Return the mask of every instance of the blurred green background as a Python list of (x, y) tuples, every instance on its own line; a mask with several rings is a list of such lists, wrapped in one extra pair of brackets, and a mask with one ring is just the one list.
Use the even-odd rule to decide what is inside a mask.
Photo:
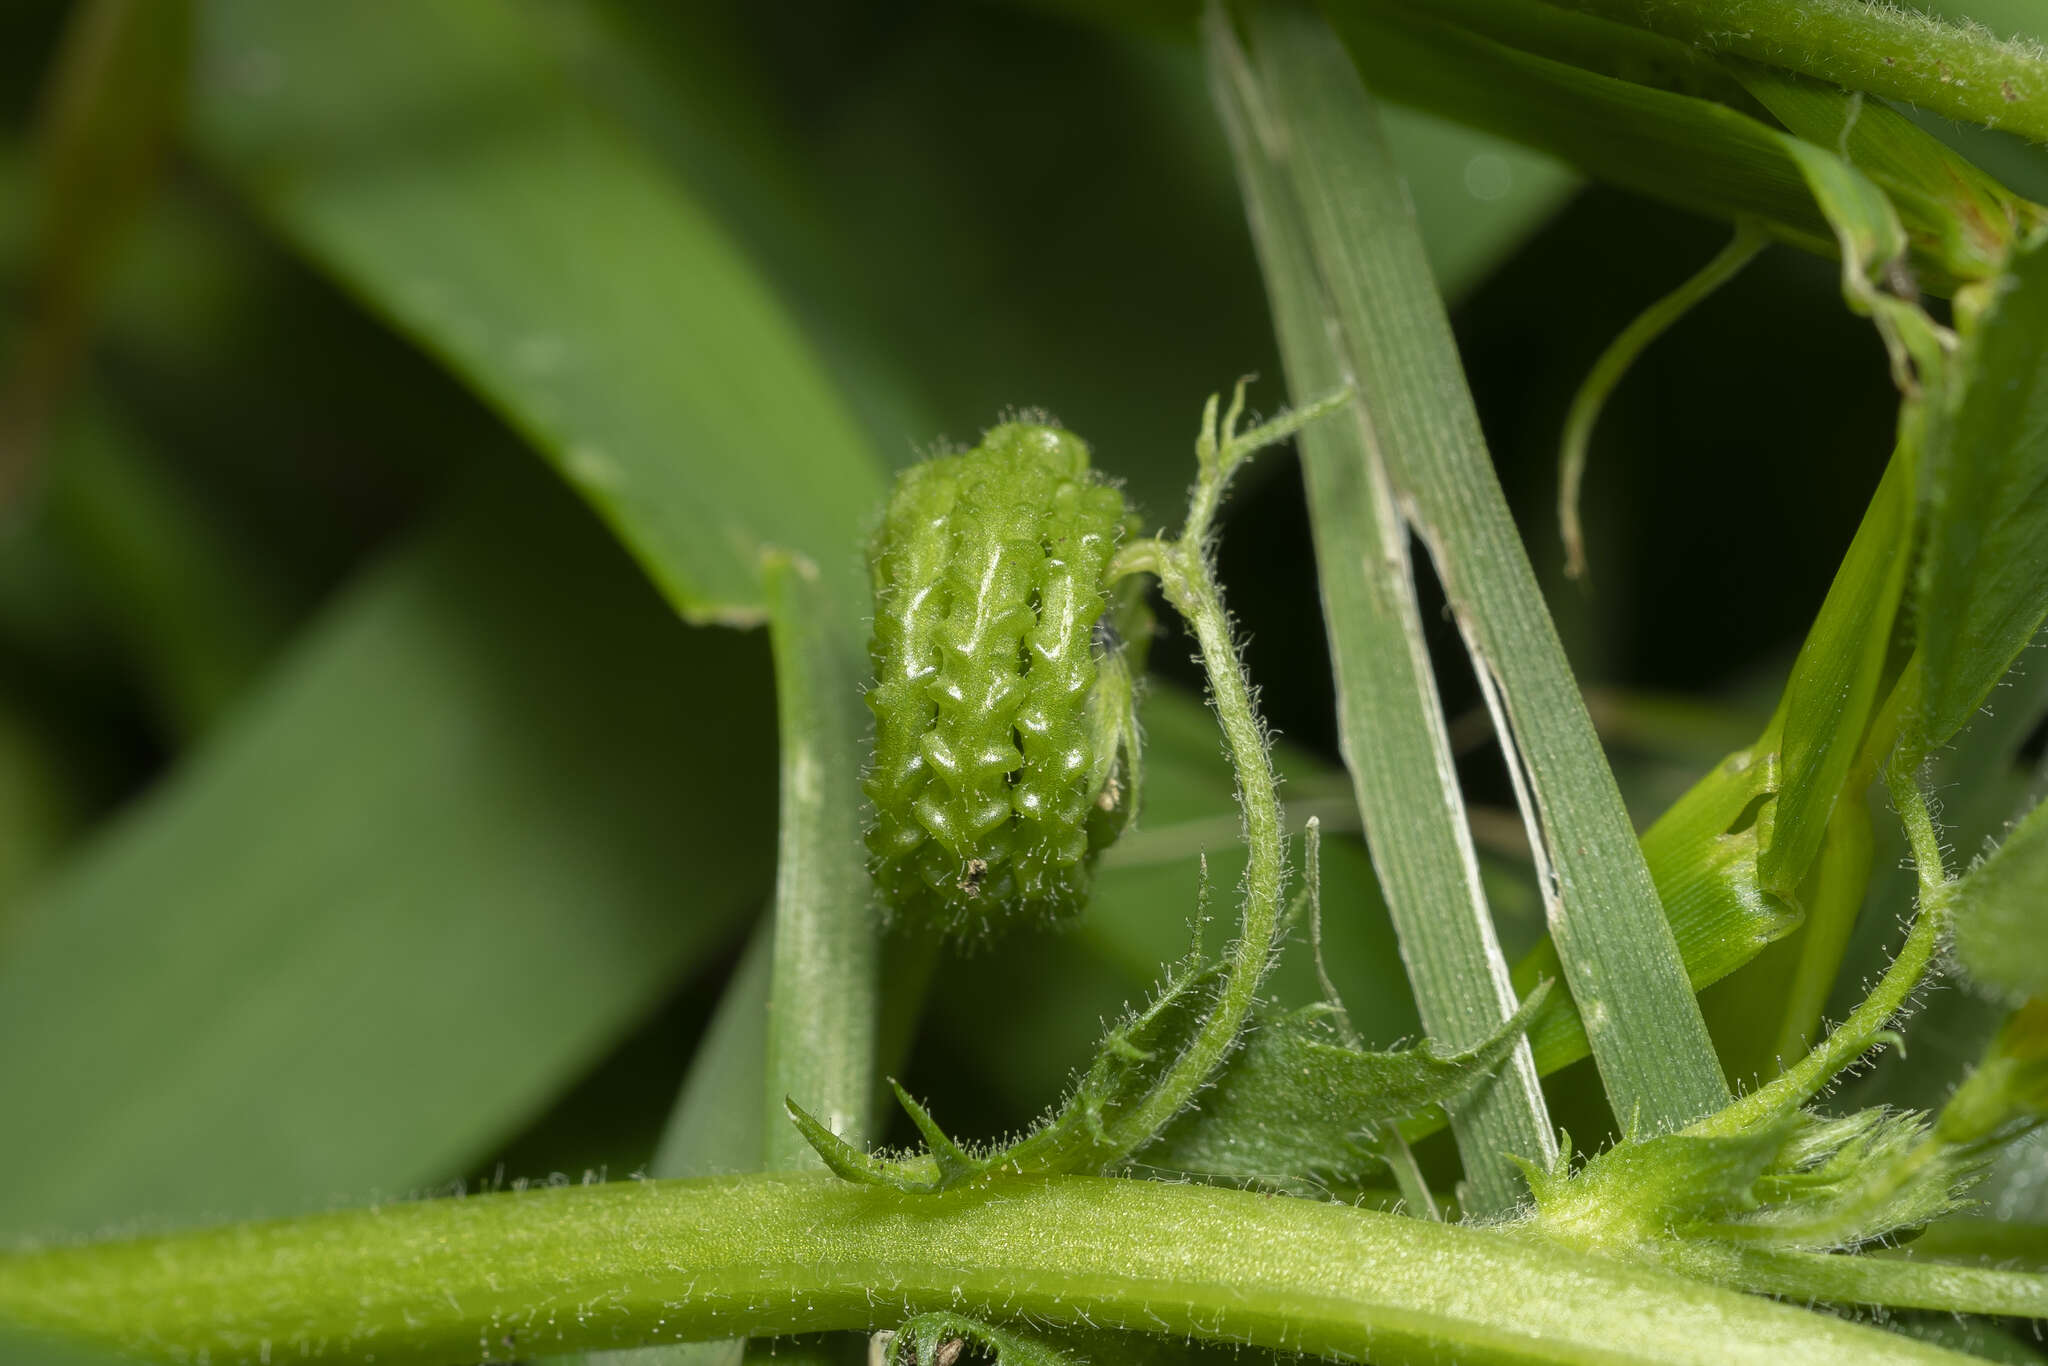
[[(896, 464), (1029, 406), (1085, 435), (1155, 524), (1177, 518), (1202, 398), (1248, 372), (1266, 410), (1284, 402), (1257, 272), (1185, 6), (668, 4), (647, 0), (440, 0), (327, 8), (210, 0), (142, 44), (108, 116), (136, 159), (66, 198), (65, 86), (92, 15), (27, 0), (0, 9), (0, 323), (10, 404), (0, 488), (0, 1162), (0, 1237), (109, 1230), (643, 1166), (773, 872), (773, 695), (764, 640), (713, 622), (750, 615), (720, 578), (722, 518), (867, 518), (872, 495), (826, 493), (839, 446)], [(1883, 468), (1896, 403), (1874, 334), (1841, 307), (1834, 264), (1777, 247), (1653, 348), (1620, 388), (1595, 438), (1588, 487), (1591, 585), (1565, 583), (1554, 521), (1556, 437), (1574, 386), (1619, 328), (1719, 249), (1728, 230), (1419, 114), (1388, 113), (1502, 479), (1641, 820), (1753, 731)], [(1101, 920), (1075, 935), (942, 965), (908, 1078), (956, 1130), (994, 1134), (1047, 1105), (1105, 1014), (1142, 989), (1193, 908), (1192, 850), (1228, 843), (1229, 778), (1191, 715), (1188, 648), (1158, 641), (1150, 845), (1107, 874)], [(1299, 800), (1341, 799), (1331, 693), (1300, 477), (1286, 452), (1262, 461), (1228, 511), (1221, 566)], [(1331, 849), (1333, 953), (1359, 1019), (1384, 1043), (1415, 1027), (1360, 845)], [(1947, 129), (2024, 194), (2048, 197), (2040, 151)], [(1537, 914), (1509, 840), (1489, 858), (1508, 939), (1528, 943)], [(1475, 750), (1465, 777), (1477, 803), (1509, 803), (1496, 755)], [(1478, 701), (1445, 624), (1445, 703), (1455, 717)], [(635, 522), (645, 472), (669, 471), (671, 503)], [(730, 313), (676, 311), (702, 273)], [(790, 386), (727, 352), (809, 366)], [(2032, 5), (1971, 7), (2012, 32)], [(719, 393), (752, 384), (747, 403), (714, 422)]]

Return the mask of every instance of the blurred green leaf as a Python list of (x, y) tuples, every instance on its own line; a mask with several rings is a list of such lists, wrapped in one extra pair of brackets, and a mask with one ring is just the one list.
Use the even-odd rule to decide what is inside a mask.
[(262, 565), (251, 559), (104, 394), (89, 390), (54, 427), (44, 510), (90, 584), (96, 605), (148, 682), (170, 732), (187, 738), (200, 732), (256, 677), (287, 631), (286, 606)]
[[(200, 91), (200, 140), (296, 242), (477, 388), (599, 509), (675, 606), (691, 619), (750, 623), (764, 618), (763, 567), (771, 558), (817, 579), (805, 645), (787, 614), (779, 623), (779, 689), (795, 725), (859, 712), (841, 671), (811, 661), (859, 656), (853, 637), (862, 618), (857, 548), (880, 495), (879, 468), (807, 342), (720, 227), (664, 167), (577, 102), (527, 17), (515, 4), (473, 0), (294, 11), (230, 0), (210, 8), (201, 46), (217, 79)], [(786, 785), (774, 994), (807, 1012), (771, 1021), (767, 1059), (770, 1104), (787, 1088), (824, 1092), (852, 1117), (867, 1109), (875, 996), (869, 959), (877, 930), (857, 868), (849, 884), (843, 854), (821, 857), (803, 824), (818, 825), (831, 848), (854, 826), (851, 739), (836, 724), (815, 783)], [(770, 1154), (790, 1155), (781, 1126), (765, 1135)], [(827, 1002), (804, 987), (836, 987)]]
[(28, 318), (0, 392), (0, 507), (18, 495), (62, 394), (83, 352), (95, 303), (118, 246), (151, 194), (183, 109), (193, 23), (193, 0), (88, 0), (71, 8), (61, 48), (46, 78), (38, 139)]
[[(701, 1039), (646, 1173), (652, 1178), (665, 1179), (754, 1171), (760, 1165), (766, 1115), (762, 1100), (773, 932), (773, 917), (761, 919), (724, 988), (717, 1007)], [(777, 1114), (774, 1121), (786, 1124), (786, 1117)]]
[(2011, 270), (1974, 326), (1966, 325), (1954, 410), (1928, 456), (1932, 494), (1925, 553), (1915, 600), (1920, 656), (1917, 752), (1941, 746), (1969, 721), (2048, 616), (2048, 240), (2038, 239), (2014, 255)]
[(0, 1161), (14, 1176), (0, 1196), (0, 1227), (26, 1232), (288, 1210), (445, 1180), (527, 1118), (646, 1012), (679, 974), (722, 942), (767, 888), (774, 819), (765, 651), (745, 637), (683, 629), (574, 505), (528, 476), (509, 480), (347, 594), (207, 749), (163, 784), (26, 907), (0, 966), (0, 1085), (15, 1121), (0, 1127)]
[(2036, 806), (2013, 830), (1996, 853), (1964, 878), (1954, 892), (1956, 904), (1955, 957), (1970, 979), (1985, 990), (2013, 1000), (2048, 995), (2048, 804)]
[(275, 6), (260, 0), (215, 0), (203, 13), (194, 127), (201, 146), (301, 249), (463, 377), (535, 444), (602, 513), (672, 602), (693, 620), (760, 621), (759, 554), (773, 546), (813, 555), (832, 581), (851, 577), (858, 538), (880, 495), (879, 470), (804, 340), (723, 231), (659, 164), (576, 102), (521, 12), (505, 0), (386, 0), (342, 6)]
[[(1364, 77), (1384, 96), (1506, 138), (1558, 158), (1590, 175), (1717, 218), (1758, 220), (1783, 242), (1832, 255), (1834, 235), (1812, 198), (1791, 138), (1759, 119), (1711, 100), (1640, 85), (1512, 47), (1394, 0), (1327, 7)], [(1941, 257), (1916, 253), (1913, 264), (1927, 287), (1947, 293), (1960, 282)], [(1927, 243), (1945, 239), (1944, 226), (1930, 223), (1914, 235)]]
[(1454, 304), (1472, 291), (1581, 186), (1577, 172), (1551, 156), (1421, 110), (1390, 107), (1384, 120), (1386, 138), (1409, 186), (1433, 278), (1448, 301)]
[(0, 841), (0, 946), (6, 942), (8, 923), (17, 897), (77, 831), (84, 813), (75, 781), (66, 772), (62, 756), (26, 708), (0, 692), (0, 830), (7, 833)]

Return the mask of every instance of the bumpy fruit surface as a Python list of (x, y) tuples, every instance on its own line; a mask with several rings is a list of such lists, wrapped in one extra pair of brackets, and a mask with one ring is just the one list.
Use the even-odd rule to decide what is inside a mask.
[[(978, 934), (1026, 919), (1071, 915), (1085, 900), (1093, 857), (1122, 827), (1130, 776), (1118, 771), (1129, 744), (1130, 666), (1104, 616), (1111, 601), (1104, 572), (1131, 524), (1121, 492), (1092, 474), (1084, 442), (1057, 428), (1015, 421), (996, 427), (970, 452), (930, 459), (902, 473), (871, 550), (875, 744), (865, 788), (875, 813), (868, 837), (871, 872), (897, 915), (956, 934)], [(1119, 595), (1125, 616), (1143, 610), (1134, 594)]]

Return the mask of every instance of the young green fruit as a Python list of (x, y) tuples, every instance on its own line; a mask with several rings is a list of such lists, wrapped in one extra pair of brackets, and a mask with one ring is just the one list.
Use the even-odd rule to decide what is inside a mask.
[(869, 554), (875, 614), (870, 650), (876, 678), (867, 698), (876, 720), (873, 761), (863, 785), (875, 812), (867, 837), (872, 875), (897, 916), (955, 935), (980, 934), (1027, 920), (1069, 916), (1085, 902), (1094, 855), (1118, 834), (1129, 815), (1135, 772), (1132, 670), (1121, 641), (1143, 618), (1136, 591), (1113, 595), (1106, 573), (1119, 544), (1134, 528), (1122, 494), (1090, 470), (1086, 444), (1064, 429), (1015, 421), (993, 428), (973, 451), (926, 460), (901, 474)]

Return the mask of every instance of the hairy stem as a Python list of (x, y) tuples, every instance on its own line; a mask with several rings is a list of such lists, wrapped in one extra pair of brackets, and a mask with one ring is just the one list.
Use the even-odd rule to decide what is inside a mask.
[(1117, 1141), (1129, 1152), (1151, 1138), (1185, 1107), (1235, 1045), (1249, 1018), (1272, 953), (1278, 927), (1285, 872), (1284, 835), (1276, 776), (1207, 550), (1214, 520), (1231, 476), (1259, 448), (1277, 442), (1349, 397), (1348, 393), (1286, 415), (1240, 436), (1235, 427), (1243, 409), (1244, 385), (1239, 384), (1219, 435), (1215, 398), (1210, 399), (1197, 449), (1200, 471), (1182, 536), (1174, 541), (1144, 540), (1127, 547), (1112, 566), (1112, 576), (1145, 571), (1157, 576), (1167, 599), (1193, 630), (1236, 776), (1248, 856), (1240, 930), (1217, 1002), (1194, 1039), (1154, 1088), (1116, 1121)]
[(1836, 84), (1907, 102), (1956, 119), (2013, 131), (2037, 142), (2048, 141), (2048, 54), (2037, 44), (1998, 40), (1986, 31), (1947, 23), (1906, 7), (1851, 0), (1554, 0), (1561, 7), (1621, 22), (1715, 51), (1730, 53)]
[(150, 1356), (184, 1361), (448, 1363), (680, 1339), (893, 1326), (904, 1314), (945, 1309), (993, 1318), (1187, 1336), (1380, 1363), (1608, 1362), (1620, 1342), (1639, 1363), (1961, 1362), (1965, 1358), (1827, 1316), (1681, 1279), (1658, 1269), (1573, 1252), (1508, 1233), (1203, 1186), (1075, 1177), (919, 1196), (817, 1176), (790, 1175), (608, 1185), (434, 1201), (149, 1239), (0, 1255), (0, 1318)]
[(1920, 889), (1920, 912), (1900, 949), (1876, 986), (1846, 1020), (1804, 1058), (1768, 1084), (1743, 1097), (1692, 1128), (1695, 1133), (1732, 1135), (1802, 1104), (1879, 1041), (1888, 1022), (1905, 1004), (1927, 975), (1948, 923), (1949, 888), (1938, 837), (1923, 793), (1911, 772), (1894, 765), (1887, 774), (1891, 795), (1901, 817), (1915, 861)]

